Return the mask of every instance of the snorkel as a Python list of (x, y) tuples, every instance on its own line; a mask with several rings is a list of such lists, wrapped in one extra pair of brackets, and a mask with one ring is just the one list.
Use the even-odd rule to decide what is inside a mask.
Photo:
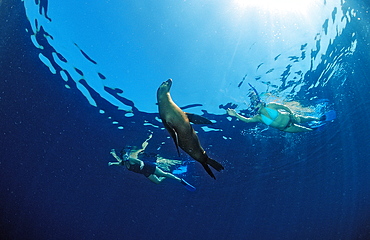
[(261, 102), (261, 100), (257, 91), (249, 82), (248, 84), (254, 92), (258, 102)]
[(251, 103), (250, 108), (253, 115), (257, 114), (259, 111), (259, 106), (260, 104), (264, 105), (264, 104), (259, 95), (256, 89), (249, 83), (248, 84), (251, 88), (252, 89), (254, 94), (249, 94), (250, 100), (251, 98)]

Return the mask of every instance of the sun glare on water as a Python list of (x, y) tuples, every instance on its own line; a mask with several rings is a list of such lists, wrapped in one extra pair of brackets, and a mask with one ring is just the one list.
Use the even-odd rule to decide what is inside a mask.
[(234, 0), (234, 3), (235, 7), (241, 10), (245, 10), (249, 8), (254, 8), (265, 11), (280, 13), (284, 14), (285, 13), (299, 13), (308, 14), (306, 13), (313, 9), (311, 9), (314, 5), (317, 0)]

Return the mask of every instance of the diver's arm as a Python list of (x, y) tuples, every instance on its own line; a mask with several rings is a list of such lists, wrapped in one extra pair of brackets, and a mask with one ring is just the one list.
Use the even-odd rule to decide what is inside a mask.
[(259, 115), (253, 116), (255, 117), (249, 118), (245, 117), (237, 113), (236, 112), (234, 109), (227, 109), (227, 113), (231, 116), (233, 116), (237, 118), (242, 121), (247, 123), (260, 122), (260, 117)]
[(142, 160), (135, 158), (130, 157), (128, 161), (129, 161), (130, 164), (135, 165), (133, 164), (138, 164), (140, 165), (140, 169), (142, 169), (144, 166), (144, 162)]
[(119, 162), (108, 162), (108, 166), (117, 165), (121, 165), (121, 163)]
[(114, 149), (112, 149), (110, 153), (117, 161), (118, 162), (108, 162), (108, 166), (117, 165), (121, 165), (122, 161), (122, 159), (118, 156), (117, 155)]
[(118, 156), (117, 155), (114, 149), (112, 149), (110, 153), (118, 162), (122, 162), (122, 159)]

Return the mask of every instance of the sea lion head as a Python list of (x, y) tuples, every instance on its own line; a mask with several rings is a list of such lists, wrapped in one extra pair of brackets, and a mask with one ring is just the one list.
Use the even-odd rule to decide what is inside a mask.
[(157, 94), (157, 96), (160, 96), (169, 92), (172, 85), (172, 79), (168, 79), (168, 80), (162, 83), (158, 89)]

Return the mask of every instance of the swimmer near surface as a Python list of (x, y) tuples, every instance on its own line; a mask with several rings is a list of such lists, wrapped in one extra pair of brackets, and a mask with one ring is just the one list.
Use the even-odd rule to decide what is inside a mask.
[(198, 138), (198, 137), (190, 123), (191, 122), (195, 124), (211, 124), (212, 122), (207, 119), (197, 115), (183, 112), (173, 101), (170, 94), (170, 90), (172, 85), (172, 79), (169, 79), (161, 84), (157, 91), (157, 98), (160, 118), (161, 118), (164, 126), (170, 134), (175, 143), (179, 155), (179, 147), (192, 157), (196, 161), (200, 162), (206, 171), (212, 178), (216, 179), (215, 176), (209, 166), (218, 171), (225, 169), (220, 163), (208, 157), (207, 153), (202, 147)]

